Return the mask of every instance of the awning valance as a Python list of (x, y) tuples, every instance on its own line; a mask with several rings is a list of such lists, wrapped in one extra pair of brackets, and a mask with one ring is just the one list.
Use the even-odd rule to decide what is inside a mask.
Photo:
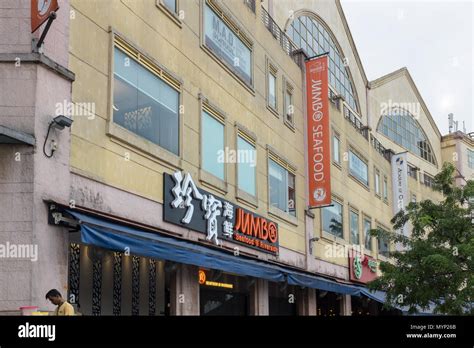
[(291, 285), (295, 285), (357, 296), (360, 295), (360, 287), (340, 283), (319, 276), (313, 275), (270, 263), (249, 258), (245, 256), (235, 256), (229, 252), (217, 250), (188, 241), (159, 234), (122, 224), (100, 217), (99, 217), (69, 209), (65, 211), (79, 221), (82, 242), (88, 244), (111, 250), (123, 252), (128, 249), (131, 254), (139, 255), (152, 258), (161, 259), (213, 269), (245, 276), (251, 276), (277, 282), (287, 281)]

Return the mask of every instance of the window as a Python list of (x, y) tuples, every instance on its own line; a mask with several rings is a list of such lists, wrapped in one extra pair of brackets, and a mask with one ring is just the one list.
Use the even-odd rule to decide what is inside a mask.
[(268, 82), (269, 106), (276, 110), (276, 77), (273, 73), (269, 73), (268, 78)]
[(202, 168), (222, 180), (225, 179), (224, 161), (219, 157), (220, 152), (224, 150), (224, 124), (205, 111), (202, 111), (202, 129), (201, 133), (202, 149)]
[(293, 87), (288, 83), (286, 83), (286, 86), (284, 94), (284, 101), (285, 119), (286, 123), (287, 123), (292, 126), (294, 125), (294, 115), (293, 94)]
[(468, 164), (469, 168), (474, 169), (474, 151), (469, 149), (467, 149), (468, 151)]
[(376, 195), (381, 195), (380, 186), (380, 173), (378, 169), (375, 169), (375, 191)]
[(322, 230), (333, 235), (340, 238), (343, 238), (343, 224), (342, 205), (336, 201), (332, 200), (332, 206), (322, 208)]
[(114, 51), (114, 73), (113, 96), (113, 122), (118, 125), (148, 140), (179, 156), (179, 94), (178, 90), (144, 67), (136, 60), (115, 46)]
[(433, 164), (436, 164), (436, 160), (430, 144), (424, 132), (419, 124), (409, 112), (403, 109), (394, 109), (387, 115), (382, 115), (376, 131), (383, 134), (399, 145), (410, 151)]
[(435, 182), (434, 178), (426, 173), (424, 173), (424, 177), (423, 184), (428, 187), (433, 188), (435, 184)]
[(168, 8), (171, 12), (176, 13), (178, 12), (178, 8), (177, 3), (178, 0), (162, 0), (164, 5)]
[(352, 151), (349, 151), (349, 168), (350, 174), (367, 186), (368, 184), (368, 167), (365, 161), (364, 161), (357, 155)]
[(340, 158), (340, 140), (338, 135), (333, 135), (333, 147), (332, 151), (333, 157), (333, 161), (339, 164), (341, 163)]
[[(378, 252), (379, 254), (384, 256), (387, 257), (389, 256), (389, 241), (387, 237), (379, 236), (378, 239)], [(378, 228), (385, 232), (387, 232), (386, 231), (380, 228)]]
[(268, 59), (267, 60), (267, 104), (270, 109), (274, 112), (276, 113), (277, 111), (277, 69), (274, 65), (270, 63)]
[(294, 19), (287, 32), (290, 38), (298, 48), (302, 48), (307, 52), (309, 56), (313, 56), (327, 52), (329, 52), (329, 82), (332, 87), (336, 89), (337, 93), (343, 96), (348, 105), (355, 111), (358, 112), (358, 106), (356, 101), (355, 90), (349, 74), (346, 61), (339, 49), (331, 33), (327, 30), (325, 26), (316, 19), (308, 16), (301, 16)]
[(358, 213), (354, 212), (355, 211), (350, 210), (350, 225), (351, 239), (351, 243), (354, 244), (359, 244), (360, 241), (359, 236), (359, 217)]
[(411, 196), (411, 202), (416, 203), (417, 201), (417, 197), (415, 193), (412, 193)]
[(238, 173), (238, 188), (244, 191), (253, 196), (256, 196), (256, 148), (254, 144), (246, 140), (240, 135), (239, 135), (237, 139), (238, 157), (238, 163), (237, 167)]
[(291, 215), (296, 216), (295, 195), (295, 175), (271, 159), (269, 159), (269, 179), (270, 201), (271, 206), (275, 207)]
[(364, 241), (365, 239), (364, 245), (367, 250), (372, 250), (371, 238), (370, 234), (371, 226), (371, 220), (368, 218), (364, 218), (363, 225), (364, 237)]
[(388, 199), (388, 180), (386, 176), (384, 176), (383, 183), (383, 198), (386, 202)]
[(408, 176), (414, 178), (416, 181), (417, 179), (417, 168), (409, 164), (408, 165)]
[(240, 30), (236, 31), (229, 27), (230, 20), (220, 11), (213, 7), (213, 9), (206, 1), (204, 11), (204, 41), (205, 47), (213, 53), (233, 72), (245, 83), (249, 86), (253, 86), (252, 75), (252, 44), (244, 35)]

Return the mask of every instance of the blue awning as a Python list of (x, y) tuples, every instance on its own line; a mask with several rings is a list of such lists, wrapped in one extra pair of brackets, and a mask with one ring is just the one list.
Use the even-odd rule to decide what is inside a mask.
[(276, 282), (286, 281), (291, 285), (295, 285), (356, 296), (360, 296), (360, 287), (340, 283), (318, 276), (296, 271), (285, 267), (253, 259), (243, 256), (235, 256), (228, 252), (217, 250), (184, 240), (162, 235), (122, 224), (73, 210), (65, 210), (80, 222), (81, 239), (83, 243), (92, 245), (111, 250), (123, 252), (128, 249), (131, 254), (139, 255), (152, 258), (161, 259), (213, 269), (245, 276), (250, 276)]
[(321, 277), (315, 276), (311, 276), (294, 272), (288, 275), (287, 280), (289, 285), (297, 285), (306, 287), (313, 288), (325, 291), (335, 292), (343, 294), (347, 294), (355, 296), (360, 296), (360, 289), (357, 287), (332, 281)]
[[(372, 290), (361, 286), (360, 290), (360, 294), (365, 296), (380, 303), (384, 304), (386, 301), (386, 291)], [(427, 309), (421, 310), (423, 309), (418, 308), (419, 312), (414, 315), (433, 315), (434, 304), (431, 304), (429, 308)], [(408, 315), (409, 306), (395, 306), (395, 308), (403, 312), (404, 315)]]

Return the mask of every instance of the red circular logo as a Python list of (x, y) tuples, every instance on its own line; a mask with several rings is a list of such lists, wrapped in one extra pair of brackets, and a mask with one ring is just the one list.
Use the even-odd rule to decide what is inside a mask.
[(206, 275), (204, 271), (203, 270), (199, 270), (199, 284), (205, 284), (206, 280)]
[(272, 243), (276, 243), (278, 237), (278, 233), (277, 228), (275, 224), (276, 223), (270, 222), (268, 225), (268, 232), (269, 238)]

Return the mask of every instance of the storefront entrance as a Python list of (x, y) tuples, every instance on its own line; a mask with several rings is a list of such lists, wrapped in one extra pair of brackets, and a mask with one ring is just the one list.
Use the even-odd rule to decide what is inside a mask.
[(199, 272), (200, 294), (200, 315), (205, 316), (222, 315), (248, 316), (250, 312), (249, 291), (250, 282), (244, 277), (236, 276), (213, 270), (205, 270), (201, 269)]
[(326, 291), (316, 290), (317, 298), (317, 316), (337, 316), (341, 315), (342, 301), (342, 295), (337, 293)]
[(78, 243), (71, 243), (69, 247), (68, 300), (75, 308), (76, 312), (85, 315), (145, 315), (154, 316), (170, 314), (170, 276), (169, 264), (164, 261), (117, 252)]
[(296, 291), (295, 287), (286, 283), (281, 283), (269, 282), (269, 316), (276, 316), (280, 315), (285, 316), (293, 316), (297, 315), (296, 296)]

